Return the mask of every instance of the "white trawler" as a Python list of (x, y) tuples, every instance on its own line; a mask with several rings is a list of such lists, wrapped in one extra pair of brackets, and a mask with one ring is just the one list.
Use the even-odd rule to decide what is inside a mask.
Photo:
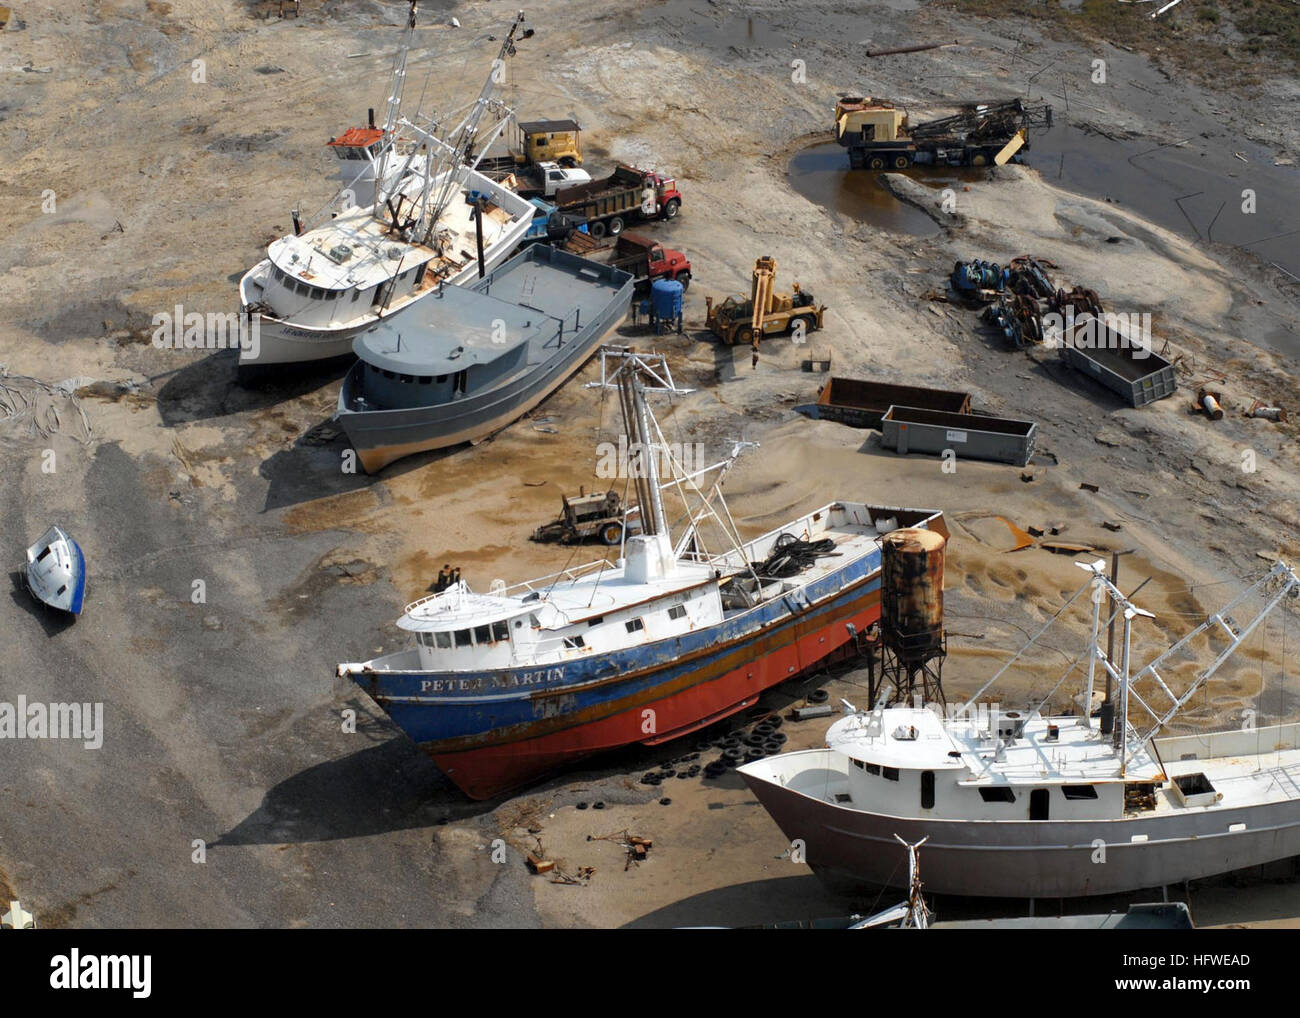
[[(1044, 716), (1036, 708), (1020, 711), (972, 709), (994, 678), (966, 705), (944, 718), (929, 708), (892, 707), (852, 713), (831, 726), (823, 749), (784, 754), (744, 765), (739, 772), (786, 835), (804, 842), (808, 863), (821, 874), (879, 885), (901, 884), (894, 838), (926, 842), (927, 887), (931, 892), (971, 896), (1066, 897), (1114, 893), (1172, 884), (1300, 855), (1300, 724), (1186, 735), (1157, 735), (1275, 607), (1298, 595), (1300, 577), (1280, 561), (1265, 577), (1145, 667), (1129, 675), (1131, 620), (1151, 615), (1134, 606), (1105, 578), (1101, 562), (1080, 566), (1094, 575), (1072, 600), (1092, 587), (1094, 600), (1091, 644), (1070, 669), (1087, 662), (1086, 704), (1099, 668), (1111, 675), (1118, 691), (1112, 735), (1090, 716)], [(1179, 696), (1164, 676), (1188, 661), (1188, 643), (1204, 633), (1214, 640), (1214, 659)], [(1117, 666), (1098, 643), (1102, 602), (1108, 593), (1123, 621), (1123, 652)], [(1153, 721), (1143, 732), (1127, 721), (1130, 701), (1147, 711)], [(1137, 693), (1136, 685), (1169, 698), (1170, 708), (1161, 713)], [(1254, 614), (1244, 626), (1233, 620), (1232, 611)]]
[[(320, 360), (350, 354), (354, 337), (380, 320), (412, 306), (444, 283), (468, 283), (505, 260), (524, 239), (536, 209), (509, 187), (475, 171), (473, 153), (485, 151), (508, 121), (508, 113), (493, 96), (504, 60), (511, 54), (524, 14), (517, 14), (477, 100), (458, 125), (443, 138), (401, 116), (407, 57), (416, 20), (416, 2), (412, 2), (403, 42), (396, 59), (384, 127), (352, 128), (328, 144), (339, 161), (344, 186), (319, 215), (319, 223), (300, 224), (295, 211), (295, 232), (270, 243), (266, 257), (242, 277), (239, 287), (243, 312), (258, 315), (259, 342), (240, 354), (241, 367)], [(490, 109), (501, 118), (492, 130), (483, 130), (483, 117)]]

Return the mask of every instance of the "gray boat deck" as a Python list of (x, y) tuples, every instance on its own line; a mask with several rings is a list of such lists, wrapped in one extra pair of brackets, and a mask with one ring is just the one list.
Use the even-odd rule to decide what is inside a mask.
[(551, 248), (533, 246), (467, 287), (446, 286), (408, 312), (355, 339), (354, 349), (359, 358), (381, 370), (413, 376), (448, 375), (476, 364), (490, 364), (525, 342), (529, 344), (527, 364), (541, 363), (563, 342), (607, 308), (626, 280), (606, 267)]

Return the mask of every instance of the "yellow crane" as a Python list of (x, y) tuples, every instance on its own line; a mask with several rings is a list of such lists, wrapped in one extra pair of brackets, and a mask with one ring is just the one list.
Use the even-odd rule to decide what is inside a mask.
[(756, 351), (763, 336), (790, 331), (801, 337), (822, 327), (825, 305), (816, 304), (814, 297), (795, 283), (790, 294), (774, 293), (777, 263), (772, 256), (762, 256), (754, 262), (750, 299), (732, 296), (715, 305), (713, 297), (706, 297), (706, 325), (724, 344), (750, 343)]

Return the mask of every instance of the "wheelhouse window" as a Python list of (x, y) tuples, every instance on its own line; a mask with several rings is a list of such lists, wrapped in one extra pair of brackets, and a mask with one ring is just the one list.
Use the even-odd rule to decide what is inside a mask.
[(668, 610), (668, 618), (674, 620), (682, 618), (686, 615), (686, 610), (684, 606), (680, 605), (675, 605)]
[(563, 641), (565, 647), (571, 649), (581, 648), (585, 646), (585, 638), (578, 634), (577, 636), (565, 637)]
[(598, 616), (588, 620), (588, 627), (594, 627), (600, 625), (604, 622), (603, 616)]
[(896, 781), (900, 780), (898, 768), (888, 767), (882, 767), (881, 774), (887, 780)]
[(1098, 794), (1094, 786), (1090, 785), (1062, 785), (1062, 792), (1066, 800), (1094, 800), (1098, 798)]
[(436, 632), (434, 635), (436, 647), (440, 649), (449, 649), (452, 645), (452, 634), (449, 632)]
[(499, 621), (492, 624), (493, 639), (497, 641), (509, 640), (509, 626), (507, 621)]
[(489, 625), (475, 627), (474, 632), (474, 638), (476, 643), (480, 645), (484, 645), (492, 642), (491, 629)]
[(465, 647), (472, 646), (472, 636), (470, 630), (460, 630), (455, 632), (455, 643), (456, 647)]
[(634, 633), (644, 629), (644, 622), (640, 617), (628, 620), (625, 624), (626, 629), (628, 633)]
[(979, 789), (980, 794), (984, 802), (989, 803), (1014, 803), (1016, 800), (1014, 791), (1008, 787), (984, 787)]

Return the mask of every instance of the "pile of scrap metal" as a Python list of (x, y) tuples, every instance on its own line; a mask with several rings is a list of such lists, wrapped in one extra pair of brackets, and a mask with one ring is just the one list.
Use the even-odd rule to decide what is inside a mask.
[(610, 547), (620, 545), (626, 533), (629, 537), (641, 532), (639, 507), (634, 505), (625, 509), (618, 492), (611, 490), (603, 493), (586, 495), (581, 487), (579, 497), (562, 496), (562, 513), (558, 518), (538, 528), (530, 539), (539, 542), (571, 544), (597, 538)]
[(996, 303), (986, 307), (983, 316), (985, 321), (1018, 349), (1031, 344), (1040, 344), (1043, 340), (1042, 313), (1037, 300), (1021, 292), (999, 296)]
[(955, 263), (950, 279), (952, 288), (957, 295), (971, 302), (989, 303), (1008, 290), (1010, 269), (982, 260), (972, 260), (965, 262), (959, 261)]

